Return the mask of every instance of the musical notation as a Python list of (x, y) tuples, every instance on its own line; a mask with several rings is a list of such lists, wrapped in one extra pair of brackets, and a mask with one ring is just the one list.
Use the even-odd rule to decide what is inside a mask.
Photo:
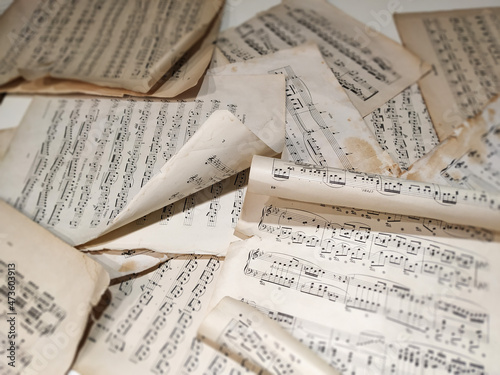
[[(475, 31), (483, 30), (482, 34), (489, 38), (494, 36), (485, 15), (468, 13), (460, 17), (456, 15), (448, 18), (430, 17), (423, 20), (423, 24), (426, 30), (430, 42), (439, 62), (441, 69), (450, 88), (455, 101), (464, 118), (472, 117), (480, 113), (485, 103), (500, 91), (499, 73), (492, 59), (496, 57), (491, 52), (497, 49), (498, 44), (493, 41), (494, 49), (490, 48), (491, 43), (480, 43)], [(472, 67), (472, 72), (464, 74), (464, 66)], [(459, 50), (468, 51), (462, 55)], [(460, 50), (454, 46), (460, 45)]]
[[(218, 91), (211, 90), (209, 94), (199, 96), (195, 101), (163, 101), (141, 100), (41, 98), (38, 107), (41, 120), (47, 131), (30, 140), (34, 146), (26, 149), (26, 162), (23, 156), (23, 173), (15, 187), (11, 184), (2, 196), (37, 222), (72, 243), (81, 243), (100, 234), (115, 221), (142, 188), (146, 188), (152, 177), (157, 175), (163, 166), (195, 133), (206, 118), (218, 108), (231, 107), (238, 116), (256, 119), (251, 113), (240, 113), (239, 108), (247, 110), (252, 106), (239, 105), (238, 98), (226, 97)], [(206, 165), (212, 167), (216, 173), (206, 178), (195, 172), (188, 181), (197, 191), (237, 172), (215, 153), (207, 157), (206, 164), (200, 164), (199, 169)], [(181, 192), (176, 192), (164, 200), (179, 200), (187, 196)], [(216, 85), (229, 79), (211, 77), (210, 81)], [(228, 85), (234, 84), (239, 80), (235, 77)], [(187, 221), (193, 220), (188, 214)]]
[(85, 373), (85, 369), (92, 369), (95, 365), (95, 355), (101, 358), (109, 368), (133, 368), (138, 371), (147, 370), (154, 374), (165, 374), (182, 367), (181, 361), (184, 356), (180, 354), (188, 351), (195, 335), (199, 320), (204, 316), (208, 301), (211, 295), (211, 286), (220, 269), (220, 260), (216, 258), (188, 256), (171, 259), (159, 266), (157, 270), (132, 282), (126, 281), (111, 287), (112, 298), (111, 303), (106, 312), (96, 323), (89, 336), (75, 365), (77, 371)]
[(269, 73), (282, 74), (286, 77), (286, 93), (287, 111), (296, 126), (292, 126), (291, 121), (287, 121), (287, 134), (294, 134), (298, 130), (302, 136), (301, 142), (305, 145), (308, 155), (294, 155), (292, 150), (288, 150), (289, 155), (291, 155), (295, 161), (302, 161), (306, 162), (311, 161), (316, 164), (323, 165), (327, 165), (327, 161), (323, 155), (324, 153), (329, 154), (327, 150), (323, 150), (317, 145), (315, 140), (311, 135), (312, 131), (320, 130), (328, 141), (344, 169), (353, 169), (348, 157), (340, 145), (335, 136), (335, 132), (331, 129), (329, 129), (332, 125), (322, 114), (316, 107), (310, 92), (304, 81), (297, 76), (290, 65), (280, 69), (270, 71)]
[[(232, 63), (274, 53), (278, 51), (298, 46), (308, 41), (316, 43), (329, 67), (358, 110), (365, 116), (394, 96), (414, 81), (407, 80), (409, 71), (416, 67), (417, 61), (396, 48), (381, 36), (368, 35), (361, 32), (364, 26), (332, 6), (316, 1), (306, 3), (290, 0), (258, 15), (235, 28), (226, 30), (220, 34), (217, 44), (223, 55)], [(409, 69), (404, 72), (392, 64), (388, 56), (381, 56), (377, 47), (386, 52), (405, 60), (405, 66)], [(407, 81), (392, 96), (386, 96), (387, 91), (402, 81)]]
[(192, 341), (191, 345), (184, 358), (182, 368), (179, 369), (179, 374), (185, 375), (194, 374), (203, 371), (210, 374), (231, 375), (251, 374), (251, 372), (245, 363), (239, 363), (233, 360), (223, 353), (200, 341), (200, 340), (196, 338)]
[[(478, 115), (492, 98), (500, 92), (500, 71), (498, 64), (500, 46), (498, 42), (500, 35), (497, 24), (499, 12), (497, 7), (488, 8), (444, 11), (438, 12), (398, 14), (395, 19), (401, 39), (407, 47), (433, 65), (433, 72), (421, 80), (419, 84), (426, 102), (437, 133), (441, 141), (450, 136), (467, 119)], [(414, 38), (414, 35), (421, 35), (421, 38)]]
[(450, 298), (417, 293), (407, 286), (370, 276), (362, 275), (350, 275), (334, 272), (305, 260), (286, 254), (256, 250), (250, 252), (244, 271), (245, 275), (257, 278), (263, 283), (274, 284), (295, 291), (343, 305), (347, 310), (356, 309), (372, 314), (381, 314), (387, 319), (408, 329), (427, 333), (442, 340), (454, 340), (457, 345), (467, 345), (469, 352), (473, 353), (488, 343), (489, 313), (472, 304), (468, 306), (458, 298)]
[[(322, 248), (311, 247), (309, 243), (294, 244), (289, 240), (273, 241), (263, 233), (262, 238), (255, 237), (232, 244), (226, 256), (226, 265), (222, 270), (214, 297), (215, 302), (227, 296), (246, 302), (277, 322), (293, 336), (311, 349), (336, 369), (350, 373), (413, 374), (431, 366), (436, 373), (443, 374), (453, 368), (459, 373), (490, 373), (497, 345), (491, 340), (494, 334), (492, 328), (497, 325), (494, 313), (496, 302), (490, 299), (498, 288), (494, 269), (500, 258), (495, 245), (471, 240), (460, 241), (468, 246), (459, 255), (449, 242), (440, 248), (428, 247), (428, 263), (420, 265), (421, 271), (440, 272), (443, 264), (455, 264), (455, 269), (469, 270), (464, 273), (474, 278), (476, 273), (480, 275), (476, 284), (457, 285), (449, 282), (454, 272), (444, 269), (440, 277), (421, 277), (412, 271), (394, 272), (394, 267), (401, 259), (390, 251), (383, 254), (386, 264), (378, 268), (366, 255), (368, 250), (352, 249), (348, 258), (336, 260), (321, 255)], [(361, 232), (352, 231), (348, 227), (339, 229), (338, 238), (356, 233), (357, 237), (350, 242), (384, 247), (394, 240), (394, 246), (405, 246), (405, 254), (422, 251), (411, 237), (406, 238), (398, 233), (390, 241), (383, 236), (368, 238), (369, 228), (360, 228)], [(340, 246), (334, 250), (339, 254), (344, 248)], [(402, 353), (411, 354), (412, 359)]]
[[(292, 246), (303, 246), (315, 252), (322, 260), (339, 264), (343, 262), (359, 263), (377, 273), (389, 267), (399, 269), (403, 275), (414, 278), (433, 278), (442, 284), (447, 284), (450, 288), (465, 289), (485, 289), (482, 273), (489, 267), (486, 259), (470, 251), (442, 243), (438, 240), (424, 236), (425, 231), (439, 238), (447, 237), (474, 238), (492, 241), (492, 234), (475, 228), (451, 228), (448, 224), (420, 218), (396, 217), (387, 214), (371, 213), (362, 210), (354, 211), (333, 207), (322, 215), (300, 210), (276, 206), (268, 206), (263, 208), (258, 227), (261, 237), (269, 237)], [(386, 232), (392, 225), (396, 226), (396, 231)]]
[[(91, 3), (79, 4), (75, 7), (64, 1), (49, 0), (26, 7), (21, 7), (13, 12), (16, 18), (12, 26), (6, 26), (3, 31), (14, 43), (5, 48), (1, 54), (0, 83), (4, 84), (21, 76), (32, 79), (33, 75), (47, 76), (88, 82), (103, 86), (116, 87), (146, 93), (152, 88), (160, 76), (171, 69), (179, 69), (178, 65), (183, 63), (181, 56), (206, 33), (207, 27), (223, 4), (219, 0), (211, 6), (200, 0), (172, 5), (162, 2), (145, 4), (124, 4), (114, 1), (98, 5)], [(164, 16), (168, 12), (173, 18), (172, 22), (164, 22)], [(194, 34), (198, 36), (186, 43), (185, 39)]]
[(210, 157), (209, 157), (205, 163), (206, 164), (211, 166), (222, 174), (222, 179), (227, 178), (235, 174), (237, 172), (230, 168), (221, 161), (217, 156), (218, 155), (214, 155)]
[(475, 148), (470, 149), (464, 154), (459, 157), (454, 159), (444, 168), (439, 173), (442, 178), (450, 185), (456, 187), (475, 190), (483, 190), (491, 192), (498, 192), (500, 189), (500, 171), (497, 169), (500, 161), (500, 126), (493, 126), (481, 136), (479, 145)]
[(422, 97), (417, 85), (414, 84), (373, 112), (365, 118), (365, 121), (373, 130), (378, 142), (383, 149), (387, 150), (394, 160), (398, 162), (402, 170), (407, 170), (409, 166), (419, 159), (436, 146), (439, 142)]
[(467, 373), (476, 374), (484, 373), (485, 367), (473, 357), (464, 357), (453, 351), (420, 342), (399, 340), (393, 341), (386, 337), (385, 333), (372, 330), (353, 333), (341, 328), (332, 328), (320, 323), (300, 318), (291, 314), (269, 309), (255, 304), (251, 301), (245, 301), (273, 320), (277, 322), (293, 336), (323, 358), (333, 367), (339, 369), (342, 373), (359, 374), (371, 373), (386, 374), (414, 374), (421, 369), (432, 368), (435, 373), (448, 373), (450, 369), (457, 373), (463, 374)]
[[(263, 157), (254, 157), (251, 167), (256, 180), (249, 186), (252, 192), (286, 198), (325, 204), (334, 204), (383, 212), (389, 204), (396, 213), (448, 221), (463, 225), (473, 225), (492, 230), (498, 230), (500, 207), (500, 200), (496, 194), (480, 191), (461, 189), (430, 183), (398, 179), (375, 174), (353, 172), (334, 168), (287, 162)], [(301, 194), (298, 198), (292, 190), (298, 190)], [(467, 212), (467, 217), (459, 217)]]
[(240, 363), (255, 373), (284, 375), (289, 374), (303, 374), (308, 373), (338, 375), (336, 371), (293, 339), (275, 323), (261, 315), (257, 311), (246, 304), (231, 298), (223, 298), (211, 311), (202, 323), (199, 329), (199, 334), (202, 340), (217, 348), (228, 357)]
[(318, 48), (310, 43), (288, 50), (279, 51), (270, 56), (257, 58), (250, 62), (241, 62), (217, 68), (214, 72), (226, 75), (243, 74), (271, 74), (285, 76), (286, 108), (285, 143), (286, 149), (283, 150), (282, 159), (287, 160), (333, 166), (350, 170), (368, 170), (381, 173), (392, 173), (394, 162), (391, 157), (380, 148), (372, 132), (367, 128), (360, 115), (325, 64)]
[(207, 253), (220, 254), (235, 238), (233, 233), (241, 215), (248, 177), (248, 170), (245, 170), (231, 177), (197, 192), (174, 203), (170, 204), (139, 219), (123, 227), (123, 235), (117, 236), (111, 236), (109, 240), (106, 235), (97, 240), (83, 246), (82, 248), (88, 250), (110, 249), (115, 250), (129, 249), (133, 244), (141, 243), (143, 247), (164, 253)]

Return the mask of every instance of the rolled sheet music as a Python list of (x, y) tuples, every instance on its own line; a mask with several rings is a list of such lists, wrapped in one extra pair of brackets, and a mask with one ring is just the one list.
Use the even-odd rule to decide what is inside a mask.
[(336, 205), (437, 219), (459, 224), (478, 226), (496, 231), (500, 230), (500, 198), (498, 194), (463, 189), (431, 183), (405, 180), (373, 174), (355, 172), (334, 168), (287, 162), (276, 159), (255, 156), (252, 162), (248, 192), (308, 202)]

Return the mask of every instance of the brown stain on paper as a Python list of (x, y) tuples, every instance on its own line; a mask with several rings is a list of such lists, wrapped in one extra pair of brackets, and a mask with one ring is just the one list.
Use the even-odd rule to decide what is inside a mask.
[(362, 172), (377, 173), (382, 173), (385, 169), (377, 154), (375, 150), (368, 142), (364, 140), (359, 138), (352, 137), (345, 139), (344, 144), (347, 152), (352, 153), (353, 157), (350, 158), (351, 164), (354, 158), (353, 167), (362, 171)]

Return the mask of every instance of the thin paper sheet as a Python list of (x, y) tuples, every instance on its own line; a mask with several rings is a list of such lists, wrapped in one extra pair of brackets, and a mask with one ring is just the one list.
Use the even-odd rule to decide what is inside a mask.
[[(0, 182), (2, 197), (37, 222), (72, 244), (81, 244), (137, 219), (247, 168), (254, 154), (271, 155), (275, 153), (269, 146), (278, 148), (283, 142), (284, 124), (283, 77), (208, 77), (197, 99), (191, 102), (58, 98), (37, 98), (28, 112), (0, 168), (4, 177)], [(264, 81), (268, 95), (260, 97)], [(254, 134), (262, 134), (263, 140)]]
[(433, 70), (418, 82), (421, 89), (439, 138), (442, 142), (453, 133), (453, 129), (460, 125), (464, 120), (480, 113), (491, 98), (500, 93), (500, 66), (498, 62), (500, 47), (500, 31), (498, 27), (500, 12), (500, 8), (484, 8), (436, 12), (395, 14), (395, 22), (404, 45), (424, 60), (432, 64)]
[(214, 43), (218, 35), (221, 17), (221, 12), (219, 12), (206, 34), (200, 38), (198, 42), (176, 62), (174, 66), (161, 77), (150, 90), (146, 93), (119, 88), (100, 86), (90, 83), (65, 79), (61, 79), (49, 77), (45, 77), (29, 81), (22, 79), (18, 79), (0, 87), (0, 91), (12, 93), (51, 94), (71, 94), (78, 93), (114, 97), (122, 97), (126, 96), (143, 97), (168, 98), (174, 97), (182, 93), (188, 89), (196, 85), (201, 78), (209, 63), (215, 47)]
[[(267, 239), (254, 238), (231, 244), (211, 302), (211, 306), (226, 296), (241, 299), (264, 312), (305, 343), (328, 363), (343, 373), (373, 372), (379, 374), (407, 374), (420, 371), (424, 363), (438, 374), (447, 374), (450, 368), (459, 373), (478, 371), (488, 373), (495, 372), (498, 341), (494, 338), (500, 327), (497, 296), (500, 286), (497, 275), (500, 264), (499, 244), (450, 239), (435, 241), (431, 249), (417, 246), (418, 237), (399, 236), (399, 243), (387, 242), (391, 249), (380, 242), (370, 243), (362, 231), (345, 229), (338, 231), (332, 242), (336, 244), (330, 251), (304, 243), (295, 242), (291, 236), (262, 232)], [(409, 267), (413, 261), (413, 254), (418, 254), (415, 268)], [(382, 239), (382, 234), (372, 233), (376, 241)], [(313, 230), (312, 222), (308, 227)]]
[[(497, 275), (500, 267), (500, 234), (481, 228), (456, 225), (432, 219), (410, 215), (389, 214), (370, 210), (330, 206), (326, 200), (318, 204), (281, 198), (280, 190), (271, 189), (275, 196), (261, 195), (248, 191), (237, 230), (241, 237), (253, 237), (246, 241), (234, 242), (229, 249), (211, 303), (211, 307), (226, 296), (241, 300), (257, 308), (307, 345), (333, 367), (344, 373), (372, 372), (377, 374), (410, 373), (420, 370), (424, 362), (437, 373), (446, 374), (451, 367), (455, 372), (494, 371), (498, 342), (493, 338), (500, 326), (498, 302), (495, 297), (500, 287)], [(310, 181), (301, 190), (312, 190)]]
[(458, 128), (455, 135), (447, 139), (430, 153), (412, 165), (410, 169), (401, 177), (409, 179), (447, 184), (457, 188), (477, 190), (483, 190), (493, 193), (500, 193), (500, 102), (498, 98), (487, 106), (481, 115), (467, 121)]
[(136, 250), (118, 251), (104, 251), (86, 252), (85, 254), (101, 265), (108, 273), (112, 280), (133, 276), (149, 271), (160, 264), (173, 257), (173, 255), (165, 254), (160, 253), (145, 249), (134, 249)]
[(387, 151), (393, 160), (397, 162), (403, 171), (438, 145), (439, 141), (417, 84), (414, 84), (379, 108), (364, 118), (365, 122), (372, 130), (382, 149)]
[[(487, 242), (500, 241), (500, 233), (482, 228), (465, 225), (458, 225), (434, 219), (401, 214), (397, 214), (325, 204), (310, 203), (257, 194), (248, 193), (245, 200), (245, 208), (237, 227), (236, 233), (240, 238), (257, 237), (270, 237), (278, 241), (283, 241), (314, 248), (326, 257), (334, 256), (340, 259), (353, 259), (362, 258), (370, 261), (372, 265), (381, 264), (408, 269), (412, 268), (419, 261), (418, 254), (405, 255), (405, 250), (408, 244), (429, 250), (439, 248), (439, 243), (433, 243), (441, 238), (470, 239)], [(362, 254), (359, 250), (369, 247), (370, 252)], [(408, 240), (408, 236), (421, 238), (415, 241)], [(385, 252), (381, 257), (378, 248)]]
[(146, 2), (122, 1), (89, 1), (76, 4), (68, 0), (47, 0), (39, 2), (21, 0), (14, 3), (3, 15), (0, 24), (0, 84), (5, 84), (19, 77), (32, 80), (46, 76), (83, 81), (103, 86), (123, 88), (144, 93), (148, 92), (158, 81), (206, 32), (222, 5), (222, 0), (208, 2), (201, 0), (177, 1), (163, 1), (155, 0)]
[(227, 248), (232, 241), (239, 240), (233, 234), (235, 228), (242, 209), (245, 194), (249, 171), (245, 170), (237, 174), (176, 202), (168, 205), (110, 233), (79, 247), (81, 249), (94, 251), (104, 249), (118, 250), (144, 248), (163, 253), (190, 254), (205, 254), (224, 255)]
[[(214, 282), (220, 270), (220, 260), (216, 258), (186, 256), (169, 260), (153, 272), (141, 277), (128, 280), (111, 287), (111, 302), (92, 329), (73, 367), (81, 375), (94, 375), (114, 373), (127, 374), (140, 374), (144, 373), (161, 374), (178, 374), (193, 355), (191, 347), (199, 325), (206, 313), (209, 300), (213, 291)], [(192, 360), (188, 370), (196, 361)]]
[(85, 329), (91, 308), (96, 305), (109, 283), (109, 277), (101, 266), (83, 254), (70, 247), (2, 201), (0, 201), (0, 343), (0, 373), (7, 375), (19, 374), (28, 375), (34, 374), (61, 375), (66, 374), (76, 353), (77, 347)]
[(459, 224), (476, 226), (496, 231), (500, 226), (500, 195), (483, 191), (461, 189), (432, 183), (413, 181), (382, 176), (374, 174), (352, 172), (334, 168), (286, 162), (277, 159), (255, 156), (252, 162), (248, 192), (281, 197), (300, 201), (330, 204), (363, 209), (437, 219)]
[(306, 44), (298, 47), (281, 51), (262, 57), (243, 62), (226, 65), (209, 71), (209, 74), (221, 75), (262, 74), (283, 75), (286, 79), (286, 121), (285, 148), (282, 155), (282, 159), (368, 172), (395, 175), (399, 174), (399, 168), (389, 155), (381, 149), (372, 133), (354, 107), (335, 77), (327, 67), (317, 47), (313, 44)]
[(229, 297), (224, 297), (210, 312), (204, 320), (199, 329), (200, 337), (218, 348), (222, 352), (227, 354), (231, 358), (239, 358), (244, 364), (252, 363), (255, 367), (253, 371), (260, 374), (272, 375), (279, 375), (285, 372), (301, 374), (321, 374), (340, 375), (337, 371), (330, 367), (304, 345), (298, 342), (277, 324), (255, 309), (244, 303)]
[(365, 25), (344, 13), (324, 0), (284, 0), (281, 4), (261, 13), (237, 27), (223, 31), (218, 40), (217, 46), (230, 62), (238, 62), (300, 45), (306, 42), (317, 43), (327, 63), (355, 106), (364, 117), (385, 103), (420, 78), (430, 67), (401, 46), (383, 35), (373, 30), (366, 31)]

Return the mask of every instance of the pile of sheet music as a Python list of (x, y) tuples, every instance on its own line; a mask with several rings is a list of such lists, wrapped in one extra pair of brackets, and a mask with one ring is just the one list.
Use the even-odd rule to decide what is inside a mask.
[(491, 374), (497, 371), (495, 356), (500, 352), (500, 100), (500, 8), (394, 15), (404, 47), (359, 22), (323, 0), (287, 0), (232, 29), (219, 32), (223, 0), (118, 1), (16, 0), (0, 18), (0, 88), (1, 92), (44, 94), (34, 98), (12, 140), (4, 141), (0, 166), (0, 374), (65, 374), (72, 368), (77, 374), (417, 374)]

